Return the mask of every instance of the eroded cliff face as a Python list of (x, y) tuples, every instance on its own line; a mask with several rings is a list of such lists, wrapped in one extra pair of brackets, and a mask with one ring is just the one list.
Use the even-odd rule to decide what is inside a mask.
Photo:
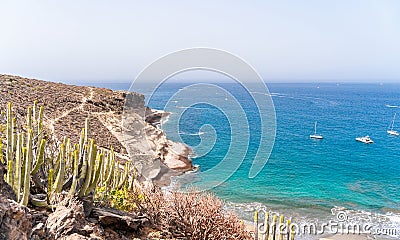
[[(45, 107), (44, 117), (47, 132), (55, 140), (65, 136), (71, 138), (72, 143), (78, 142), (79, 134), (84, 125), (85, 119), (89, 116), (90, 128), (89, 134), (101, 147), (108, 148), (113, 147), (119, 154), (120, 159), (132, 159), (137, 167), (138, 171), (142, 173), (143, 179), (150, 180), (162, 184), (168, 184), (170, 175), (178, 175), (193, 168), (189, 157), (190, 149), (183, 144), (170, 141), (162, 130), (157, 127), (159, 122), (167, 113), (150, 109), (144, 106), (144, 95), (137, 93), (131, 93), (124, 91), (114, 91), (104, 88), (76, 86), (8, 75), (0, 75), (0, 109), (5, 110), (7, 102), (11, 102), (20, 125), (24, 125), (27, 106), (32, 104), (36, 99), (38, 105)], [(3, 114), (0, 118), (0, 124), (4, 124), (5, 118)]]
[(122, 138), (121, 140), (126, 148), (129, 155), (138, 160), (137, 168), (144, 178), (153, 180), (153, 181), (162, 185), (169, 184), (169, 177), (172, 175), (178, 175), (183, 172), (192, 170), (192, 163), (188, 156), (192, 152), (186, 145), (169, 140), (164, 132), (158, 128), (159, 124), (169, 113), (157, 110), (150, 109), (144, 106), (144, 95), (128, 95), (126, 101), (122, 122)]

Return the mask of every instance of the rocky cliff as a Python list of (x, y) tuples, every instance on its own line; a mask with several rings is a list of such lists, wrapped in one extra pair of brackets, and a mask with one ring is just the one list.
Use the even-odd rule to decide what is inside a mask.
[[(14, 110), (20, 125), (23, 125), (27, 106), (36, 101), (40, 105), (45, 107), (44, 117), (46, 129), (55, 140), (65, 136), (71, 138), (72, 142), (76, 143), (86, 118), (89, 118), (91, 138), (95, 139), (99, 146), (106, 148), (113, 147), (119, 154), (120, 159), (131, 158), (144, 179), (150, 180), (160, 184), (168, 184), (170, 175), (178, 175), (193, 168), (189, 158), (190, 150), (187, 146), (169, 140), (163, 131), (157, 127), (160, 121), (167, 113), (150, 109), (144, 106), (144, 95), (137, 93), (132, 93), (125, 91), (113, 91), (109, 89), (92, 87), (70, 85), (8, 75), (0, 75), (0, 109), (5, 110), (7, 102), (12, 102)], [(0, 124), (4, 124), (5, 119), (4, 115), (0, 119)]]

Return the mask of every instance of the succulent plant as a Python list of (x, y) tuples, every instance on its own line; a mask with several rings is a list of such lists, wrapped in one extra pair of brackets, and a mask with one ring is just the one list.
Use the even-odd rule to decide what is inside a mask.
[[(69, 184), (68, 194), (70, 197), (77, 196), (82, 197), (93, 196), (98, 186), (105, 186), (108, 191), (121, 188), (133, 184), (128, 184), (129, 179), (134, 179), (129, 176), (130, 163), (126, 163), (123, 172), (121, 172), (115, 159), (115, 154), (112, 147), (110, 150), (101, 149), (96, 145), (94, 140), (88, 138), (89, 130), (89, 119), (85, 120), (85, 128), (82, 129), (79, 142), (78, 144), (72, 145), (69, 138), (64, 137), (61, 142), (55, 155), (46, 154), (48, 148), (46, 139), (44, 134), (43, 119), (44, 110), (42, 106), (38, 107), (36, 100), (32, 107), (27, 107), (26, 128), (18, 128), (12, 112), (12, 106), (9, 102), (7, 106), (6, 123), (6, 141), (4, 147), (0, 140), (0, 158), (3, 159), (2, 152), (3, 146), (5, 149), (7, 165), (8, 170), (5, 176), (6, 181), (12, 186), (20, 203), (26, 206), (29, 201), (33, 204), (41, 207), (49, 205), (54, 194), (62, 194), (65, 187), (69, 179), (73, 182)], [(47, 187), (44, 188), (47, 194), (47, 200), (36, 199), (30, 192), (31, 188), (31, 180), (36, 183), (34, 178), (47, 179)]]

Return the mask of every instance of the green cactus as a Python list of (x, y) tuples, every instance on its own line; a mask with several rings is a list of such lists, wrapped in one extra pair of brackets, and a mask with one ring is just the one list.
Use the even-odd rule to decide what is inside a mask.
[(12, 176), (14, 175), (13, 170), (13, 163), (12, 165), (13, 158), (13, 154), (12, 156), (13, 150), (13, 125), (12, 114), (11, 103), (7, 103), (6, 124), (6, 143), (7, 141), (6, 150), (6, 156), (8, 169), (6, 181), (11, 185), (12, 185)]
[(53, 171), (54, 173), (53, 169), (49, 169), (48, 176), (47, 194), (48, 197), (46, 198), (50, 199), (51, 194), (53, 190), (52, 188), (53, 184)]
[[(79, 162), (78, 166), (83, 166), (85, 161), (85, 151), (87, 144), (87, 132), (85, 128), (83, 128), (81, 132), (79, 143)], [(79, 182), (81, 181), (80, 179)], [(86, 175), (86, 172), (85, 173)]]
[[(33, 205), (40, 206), (50, 206), (52, 193), (61, 193), (63, 189), (65, 179), (70, 179), (72, 176), (72, 183), (68, 193), (70, 197), (77, 195), (80, 197), (87, 196), (96, 191), (97, 186), (106, 186), (106, 190), (128, 187), (132, 188), (133, 184), (134, 178), (129, 176), (130, 163), (125, 164), (123, 172), (119, 171), (119, 164), (116, 162), (114, 150), (106, 151), (103, 149), (98, 149), (93, 139), (88, 140), (89, 128), (89, 119), (86, 119), (85, 126), (82, 130), (78, 144), (72, 145), (70, 139), (64, 137), (58, 149), (58, 153), (54, 157), (46, 155), (47, 150), (47, 142), (44, 137), (43, 124), (43, 106), (38, 107), (36, 100), (32, 107), (28, 107), (26, 119), (27, 133), (21, 129), (18, 131), (16, 120), (13, 116), (11, 102), (7, 106), (7, 113), (5, 155), (5, 159), (7, 162), (8, 172), (4, 177), (8, 183), (12, 186), (17, 196), (17, 201), (26, 206), (30, 200)], [(31, 177), (34, 176), (35, 181), (39, 178), (47, 176), (47, 201), (35, 198), (34, 196), (30, 197), (30, 187)], [(3, 162), (2, 144), (0, 140), (0, 157)]]
[(32, 163), (33, 153), (32, 145), (33, 139), (33, 133), (32, 129), (29, 129), (28, 132), (27, 146), (27, 150), (25, 164), (25, 176), (24, 183), (23, 194), (21, 202), (22, 205), (27, 206), (30, 192), (30, 175)]
[(39, 135), (42, 131), (43, 129), (43, 116), (44, 108), (45, 107), (41, 106), (40, 105), (39, 112), (37, 119), (37, 132)]
[[(20, 183), (21, 189), (24, 184), (25, 174), (26, 158), (27, 152), (27, 148), (22, 145), (22, 153), (21, 160), (22, 158), (21, 167), (21, 172)], [(22, 134), (21, 141), (23, 145), (25, 139), (24, 137), (24, 134)]]
[(267, 211), (265, 214), (264, 229), (265, 234), (263, 236), (263, 240), (268, 240), (269, 232), (270, 228), (269, 221), (269, 215), (270, 215)]
[(44, 161), (44, 152), (46, 144), (46, 140), (44, 139), (42, 139), (40, 144), (37, 157), (36, 164), (34, 168), (31, 173), (33, 175), (35, 175)]
[(78, 164), (79, 160), (79, 151), (77, 150), (75, 150), (73, 156), (74, 156), (73, 173), (73, 178), (71, 187), (69, 193), (70, 196), (73, 196), (75, 194), (78, 180), (79, 176), (78, 174), (79, 174)]
[[(88, 167), (88, 163), (86, 159), (86, 151), (84, 151), (83, 157), (83, 161), (80, 173), (79, 174), (78, 182), (77, 184), (79, 189), (83, 184), (85, 180), (86, 174)], [(84, 149), (88, 148), (86, 147), (88, 146), (84, 146)], [(82, 157), (79, 157), (79, 161), (81, 158)], [(80, 155), (81, 153), (83, 151), (80, 151)]]
[(8, 161), (7, 164), (7, 175), (6, 180), (8, 184), (12, 185), (13, 179), (13, 161)]
[(89, 186), (91, 182), (92, 173), (94, 166), (96, 156), (97, 148), (95, 144), (93, 139), (91, 139), (89, 144), (89, 151), (87, 161), (87, 168), (84, 182), (79, 192), (79, 196), (81, 197), (85, 195), (86, 191)]
[(85, 193), (86, 196), (90, 194), (96, 187), (99, 180), (102, 168), (103, 160), (104, 156), (103, 154), (99, 154), (98, 157), (98, 162), (97, 166), (96, 171), (92, 171), (94, 172), (94, 176), (91, 182), (91, 183)]
[(14, 189), (18, 203), (20, 201), (21, 183), (21, 179), (22, 159), (23, 156), (22, 151), (22, 135), (20, 132), (17, 137), (17, 143), (15, 155), (16, 155), (15, 164), (15, 174), (14, 185)]
[(54, 175), (57, 175), (60, 167), (60, 158), (61, 156), (60, 151), (57, 155), (56, 160), (55, 158), (55, 163), (53, 159), (52, 163), (53, 171)]
[(111, 151), (109, 154), (109, 158), (110, 166), (108, 167), (109, 169), (107, 177), (104, 183), (105, 186), (109, 186), (108, 185), (113, 177), (114, 177), (115, 160), (115, 158), (114, 153), (112, 148)]
[(26, 121), (28, 122), (26, 122), (27, 126), (28, 129), (32, 129), (32, 109), (29, 105), (27, 115)]
[(16, 148), (17, 138), (17, 126), (16, 119), (14, 116), (12, 119), (12, 156), (15, 157), (15, 153), (14, 152)]
[(272, 235), (275, 239), (276, 232), (277, 222), (277, 215), (274, 214), (273, 216), (272, 225)]
[(254, 240), (258, 240), (258, 220), (259, 220), (258, 216), (259, 212), (256, 210), (254, 214), (254, 236), (255, 234)]
[(65, 146), (63, 142), (60, 146), (59, 161), (59, 168), (56, 179), (53, 186), (53, 189), (55, 193), (61, 193), (65, 175)]
[(134, 183), (135, 179), (133, 175), (132, 175), (130, 179), (129, 180), (129, 184), (128, 188), (129, 190), (133, 190), (134, 186)]
[(129, 162), (127, 162), (126, 164), (125, 162), (124, 170), (124, 174), (122, 175), (122, 179), (120, 180), (118, 185), (117, 185), (116, 189), (121, 189), (124, 185), (126, 182), (129, 172)]
[(284, 233), (283, 229), (285, 228), (284, 224), (285, 220), (284, 222), (284, 216), (282, 215), (280, 215), (279, 226), (279, 240), (284, 240)]

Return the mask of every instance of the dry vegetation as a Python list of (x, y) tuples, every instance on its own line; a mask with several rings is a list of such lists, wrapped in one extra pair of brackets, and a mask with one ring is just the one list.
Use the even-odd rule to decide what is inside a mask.
[(118, 193), (118, 195), (127, 197), (123, 200), (116, 198), (109, 198), (105, 203), (115, 206), (116, 201), (122, 209), (130, 208), (134, 211), (144, 215), (148, 216), (151, 224), (150, 236), (165, 239), (191, 239), (195, 240), (206, 239), (252, 239), (250, 234), (246, 229), (244, 223), (231, 212), (226, 211), (223, 207), (223, 203), (221, 200), (210, 193), (199, 192), (192, 189), (188, 192), (163, 192), (157, 187), (150, 185), (136, 184), (134, 191), (125, 192), (124, 194)]

